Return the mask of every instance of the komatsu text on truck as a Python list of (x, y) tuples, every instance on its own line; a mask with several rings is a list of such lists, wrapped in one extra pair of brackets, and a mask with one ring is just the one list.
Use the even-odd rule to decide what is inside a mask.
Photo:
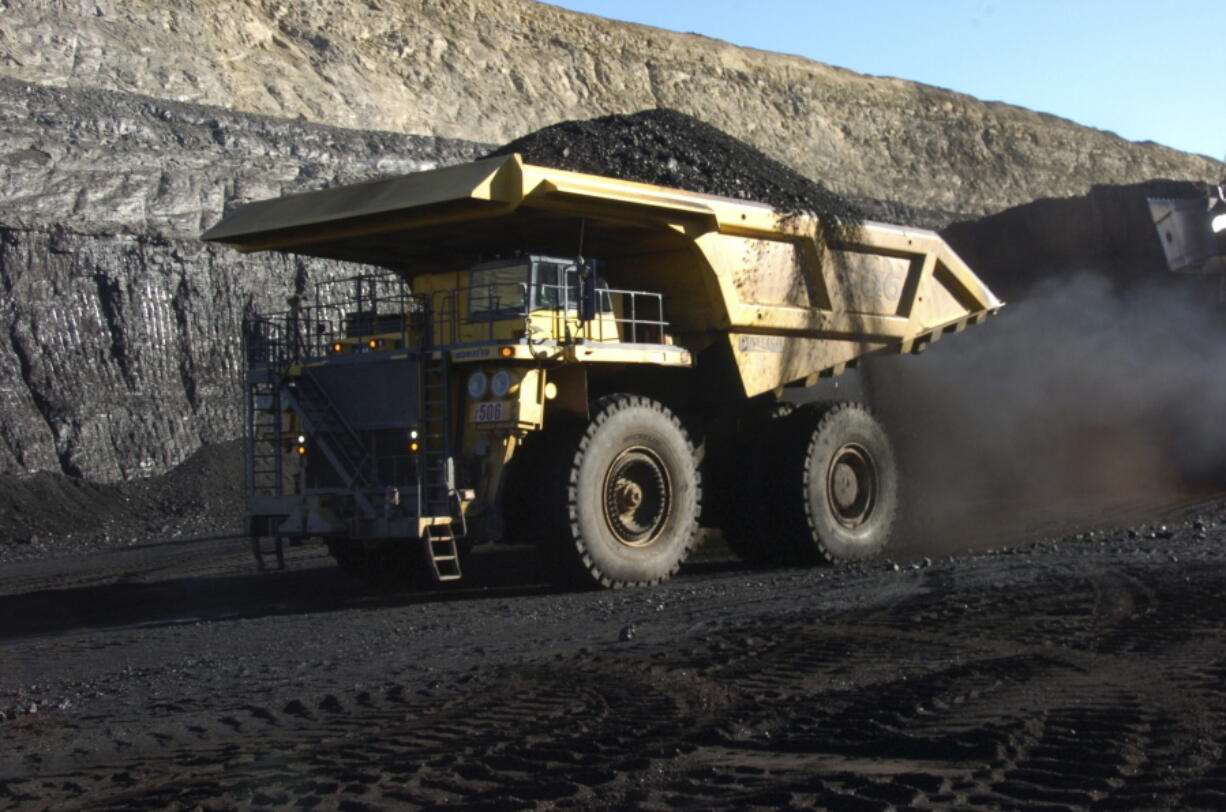
[(384, 583), (461, 577), (462, 554), (474, 542), (534, 542), (557, 581), (611, 587), (652, 584), (672, 576), (690, 552), (702, 518), (719, 527), (731, 548), (748, 560), (838, 561), (876, 556), (888, 542), (901, 489), (891, 443), (869, 409), (847, 401), (790, 406), (782, 394), (843, 371), (870, 354), (913, 352), (998, 310), (1002, 304), (938, 236), (930, 232), (868, 222), (828, 240), (815, 217), (774, 211), (767, 205), (528, 165), (511, 156), (246, 205), (203, 235), (246, 251), (274, 250), (361, 263), (371, 271), (317, 286), (313, 296), (293, 299), (287, 312), (254, 316), (247, 325), (247, 527), (257, 550), (289, 540), (320, 536), (343, 568)]

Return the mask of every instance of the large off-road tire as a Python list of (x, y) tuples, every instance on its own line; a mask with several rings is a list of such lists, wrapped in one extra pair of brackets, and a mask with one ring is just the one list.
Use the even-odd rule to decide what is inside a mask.
[(773, 515), (773, 484), (771, 472), (775, 464), (772, 449), (776, 446), (778, 433), (787, 426), (788, 419), (796, 410), (796, 404), (781, 402), (752, 408), (740, 419), (735, 437), (725, 443), (719, 459), (719, 497), (715, 512), (725, 543), (736, 556), (747, 563), (760, 564), (785, 560), (788, 548), (786, 539), (778, 533)]
[(899, 477), (895, 454), (884, 428), (865, 406), (856, 402), (809, 404), (790, 417), (779, 449), (775, 483), (777, 514), (781, 529), (790, 539), (794, 558), (803, 563), (834, 563), (870, 559), (879, 556), (889, 543), (899, 502)]
[(559, 455), (549, 491), (555, 532), (542, 542), (542, 555), (555, 581), (568, 585), (613, 588), (656, 584), (672, 576), (688, 556), (697, 534), (701, 485), (694, 449), (678, 418), (662, 404), (647, 398), (630, 395), (611, 395), (593, 403), (591, 420), (578, 432), (561, 430), (551, 438)]

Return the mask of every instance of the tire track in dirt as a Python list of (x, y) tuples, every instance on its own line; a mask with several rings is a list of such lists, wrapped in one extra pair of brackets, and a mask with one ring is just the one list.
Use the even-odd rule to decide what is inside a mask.
[[(1222, 790), (1224, 652), (1215, 609), (1226, 569), (1220, 549), (1165, 529), (1139, 540), (1050, 545), (971, 559), (813, 571), (735, 572), (716, 566), (650, 592), (473, 601), (426, 595), (403, 602), (338, 600), (335, 622), (312, 601), (290, 603), (258, 639), (358, 622), (372, 641), (390, 630), (407, 642), (470, 645), (471, 624), (522, 615), (522, 623), (494, 627), (514, 635), (545, 621), (553, 634), (595, 622), (640, 624), (623, 644), (553, 648), (526, 660), (501, 647), (498, 658), (455, 658), (434, 677), (372, 682), (356, 671), (361, 690), (324, 675), (293, 689), (295, 668), (314, 668), (312, 655), (285, 663), (243, 654), (242, 668), (180, 696), (162, 687), (175, 671), (133, 675), (163, 698), (115, 695), (93, 715), (42, 713), (0, 724), (0, 745), (27, 770), (0, 770), (0, 808), (227, 806), (283, 802), (307, 806), (475, 804), (533, 806), (849, 806), (853, 808), (976, 806), (1032, 808), (1064, 804), (1103, 808), (1210, 807)], [(122, 657), (133, 635), (122, 629), (37, 637), (22, 646), (25, 658), (68, 647), (112, 647)], [(221, 638), (249, 636), (247, 623), (207, 621), (183, 640), (211, 642), (193, 669), (216, 669)], [(224, 689), (237, 674), (257, 688), (227, 702)], [(312, 577), (268, 580), (293, 590), (316, 580)], [(362, 642), (354, 650), (376, 656), (365, 673), (379, 673), (377, 650)], [(267, 612), (264, 594), (239, 615)], [(1188, 523), (1199, 539), (1213, 522)], [(398, 634), (407, 622), (419, 629), (410, 639)], [(141, 645), (174, 638), (158, 633)]]
[(1220, 765), (1226, 738), (1226, 651), (1217, 635), (1214, 602), (1226, 575), (1220, 562), (1187, 570), (1097, 563), (1087, 556), (1086, 567), (1044, 571), (1020, 584), (964, 583), (960, 572), (936, 569), (923, 573), (919, 585), (871, 609), (838, 611), (822, 618), (764, 619), (667, 644), (632, 642), (618, 649), (577, 653), (528, 667), (501, 667), (416, 690), (404, 685), (216, 710), (171, 707), (137, 742), (86, 758), (86, 766), (0, 783), (2, 808), (85, 806), (101, 808), (220, 808), (252, 804), (359, 808), (457, 806), (709, 808), (935, 808), (965, 806), (1008, 809), (1214, 807), (1226, 796), (1226, 772)]

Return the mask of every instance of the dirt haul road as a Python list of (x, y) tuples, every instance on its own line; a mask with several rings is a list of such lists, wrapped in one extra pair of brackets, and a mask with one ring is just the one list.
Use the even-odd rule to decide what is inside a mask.
[(1221, 622), (1226, 573), (1226, 501), (1184, 508), (1153, 524), (1043, 542), (994, 553), (833, 569), (749, 570), (709, 546), (675, 580), (656, 589), (563, 594), (538, 585), (530, 555), (518, 549), (477, 553), (466, 589), (377, 597), (336, 571), (320, 547), (294, 548), (285, 573), (256, 575), (238, 541), (170, 543), (10, 564), (0, 578), (0, 809), (301, 807), (359, 809), (453, 805), (481, 808), (896, 808), (1220, 808), (1226, 805), (1226, 641)]

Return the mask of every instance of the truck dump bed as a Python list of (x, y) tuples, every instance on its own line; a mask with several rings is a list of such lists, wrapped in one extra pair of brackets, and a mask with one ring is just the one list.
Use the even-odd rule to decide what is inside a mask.
[(918, 351), (947, 332), (956, 332), (998, 310), (1003, 304), (935, 232), (869, 222), (825, 241), (819, 221), (809, 215), (782, 213), (761, 204), (525, 164), (516, 154), (358, 185), (253, 203), (236, 211), (203, 235), (204, 239), (232, 244), (244, 251), (277, 250), (380, 266), (406, 277), (454, 271), (514, 250), (602, 259), (612, 286), (662, 293), (674, 337), (696, 357), (708, 350), (731, 352), (739, 383), (735, 396), (748, 397), (840, 372), (872, 353)]

